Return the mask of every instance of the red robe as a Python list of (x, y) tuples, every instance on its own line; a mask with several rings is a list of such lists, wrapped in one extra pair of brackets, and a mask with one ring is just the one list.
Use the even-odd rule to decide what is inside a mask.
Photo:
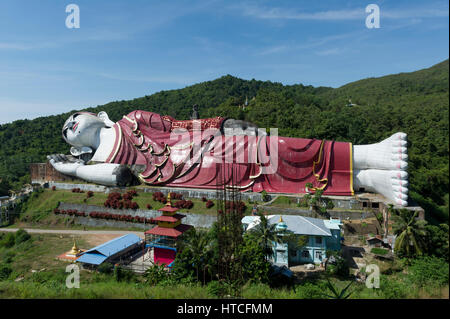
[[(114, 125), (116, 139), (114, 147), (106, 162), (130, 165), (137, 164), (144, 165), (145, 169), (139, 176), (140, 180), (146, 184), (175, 187), (215, 189), (219, 184), (230, 183), (231, 170), (234, 170), (234, 185), (245, 191), (260, 192), (264, 190), (270, 193), (305, 193), (305, 183), (311, 183), (314, 189), (324, 189), (325, 195), (353, 195), (352, 148), (351, 143), (297, 138), (258, 136), (227, 136), (206, 134), (208, 129), (219, 130), (225, 119), (220, 117), (210, 119), (178, 121), (168, 116), (161, 116), (155, 113), (139, 110), (130, 113)], [(184, 134), (174, 134), (180, 129), (185, 129)]]

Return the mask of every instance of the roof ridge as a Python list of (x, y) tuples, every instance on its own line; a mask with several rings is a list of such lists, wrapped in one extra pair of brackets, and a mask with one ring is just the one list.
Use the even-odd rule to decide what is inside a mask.
[(317, 228), (318, 229), (323, 232), (327, 235), (329, 235), (329, 233), (327, 233), (322, 229), (321, 228), (310, 221), (305, 218), (307, 217), (302, 216), (298, 216), (300, 217), (310, 224)]

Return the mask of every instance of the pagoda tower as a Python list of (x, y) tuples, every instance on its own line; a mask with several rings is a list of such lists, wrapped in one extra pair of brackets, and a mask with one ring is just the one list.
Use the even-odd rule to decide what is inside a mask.
[(145, 237), (146, 247), (150, 247), (153, 248), (154, 254), (154, 264), (164, 264), (168, 267), (171, 267), (173, 262), (175, 259), (177, 251), (176, 244), (183, 234), (193, 226), (181, 223), (182, 218), (187, 217), (185, 215), (177, 213), (178, 208), (172, 206), (169, 192), (167, 199), (167, 204), (159, 210), (163, 214), (153, 220), (157, 220), (157, 226), (145, 232)]

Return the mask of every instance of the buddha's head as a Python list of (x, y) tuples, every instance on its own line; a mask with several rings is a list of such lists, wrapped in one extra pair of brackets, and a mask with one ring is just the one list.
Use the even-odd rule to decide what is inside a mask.
[(86, 112), (77, 112), (70, 116), (66, 121), (63, 127), (62, 132), (63, 137), (66, 142), (71, 145), (77, 148), (86, 147), (96, 147), (98, 143), (100, 129), (106, 127), (105, 122), (95, 114)]

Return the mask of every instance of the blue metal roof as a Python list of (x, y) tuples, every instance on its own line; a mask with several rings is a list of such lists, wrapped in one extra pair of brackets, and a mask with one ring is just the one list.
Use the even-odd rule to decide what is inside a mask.
[(89, 250), (83, 253), (81, 257), (77, 259), (77, 262), (87, 263), (91, 264), (98, 265), (105, 261), (108, 257), (113, 255), (141, 241), (140, 237), (134, 234), (128, 234), (123, 236), (119, 237), (100, 245)]
[(95, 265), (99, 265), (104, 262), (107, 258), (108, 257), (97, 253), (86, 253), (81, 256), (81, 257), (77, 259), (77, 262), (86, 263)]
[[(323, 220), (314, 218), (295, 215), (282, 215), (282, 218), (287, 225), (289, 230), (296, 234), (303, 235), (328, 236), (331, 236), (331, 232), (326, 226)], [(280, 218), (280, 215), (275, 215), (268, 218), (269, 223), (273, 224), (278, 222)]]

